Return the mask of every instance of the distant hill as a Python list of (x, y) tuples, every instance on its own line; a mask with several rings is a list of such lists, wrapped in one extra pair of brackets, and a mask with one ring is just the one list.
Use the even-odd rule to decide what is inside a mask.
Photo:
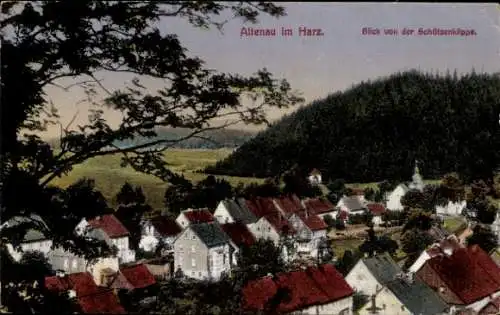
[[(231, 129), (221, 129), (219, 130), (212, 130), (199, 134), (199, 135), (212, 140), (210, 141), (198, 138), (191, 138), (180, 142), (174, 145), (173, 148), (184, 149), (210, 149), (231, 148), (235, 148), (250, 140), (255, 134), (251, 132)], [(158, 136), (152, 139), (152, 138), (147, 139), (142, 137), (136, 137), (135, 139), (123, 141), (118, 141), (114, 144), (119, 147), (128, 147), (133, 145), (137, 145), (160, 139), (167, 139), (172, 140), (179, 139), (188, 135), (191, 131), (190, 129), (182, 128), (162, 128), (157, 131)], [(52, 140), (48, 142), (54, 146), (58, 147), (58, 140)]]
[(285, 117), (257, 135), (214, 166), (207, 167), (205, 171), (212, 174), (239, 176), (266, 177), (276, 176), (293, 167), (297, 167), (305, 172), (318, 167), (325, 179), (342, 178), (350, 182), (369, 182), (387, 179), (406, 180), (410, 178), (416, 158), (421, 162), (421, 169), (425, 178), (435, 178), (449, 172), (458, 171), (468, 179), (487, 176), (500, 164), (500, 74), (477, 74), (473, 72), (463, 77), (452, 75), (425, 74), (412, 70), (369, 82), (364, 82), (344, 92), (339, 92), (317, 101)]

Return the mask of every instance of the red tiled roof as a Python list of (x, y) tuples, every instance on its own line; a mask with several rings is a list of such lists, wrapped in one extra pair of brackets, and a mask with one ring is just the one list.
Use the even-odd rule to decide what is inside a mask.
[(274, 199), (280, 209), (282, 209), (284, 213), (289, 214), (296, 213), (302, 210), (302, 206), (300, 200), (296, 195), (291, 195), (287, 196), (283, 196)]
[(183, 211), (184, 216), (192, 223), (206, 223), (213, 222), (214, 218), (212, 214), (206, 209), (193, 209), (191, 210)]
[(319, 267), (310, 267), (305, 270), (302, 270), (278, 274), (275, 278), (267, 277), (252, 281), (245, 286), (243, 290), (243, 309), (251, 311), (257, 311), (264, 310), (269, 301), (276, 296), (279, 290), (286, 292), (281, 301), (277, 301), (277, 305), (275, 313), (287, 313), (304, 309), (311, 306), (324, 304), (333, 302), (349, 296), (353, 294), (353, 290), (347, 283), (339, 272), (331, 265), (324, 265)]
[(383, 214), (386, 210), (383, 204), (377, 203), (369, 203), (371, 204), (367, 204), (367, 207), (372, 214), (376, 216)]
[(87, 272), (80, 272), (67, 275), (63, 277), (56, 276), (46, 277), (45, 280), (45, 287), (51, 291), (62, 292), (70, 290), (74, 290), (77, 296), (82, 296), (97, 292), (98, 288), (91, 274)]
[(119, 314), (126, 314), (126, 312), (120, 304), (118, 297), (114, 294), (112, 290), (101, 290), (100, 292), (78, 298), (78, 303), (81, 308), (83, 313), (94, 314), (100, 313)]
[(335, 209), (335, 206), (328, 201), (317, 198), (313, 198), (315, 199), (308, 199), (304, 201), (304, 204), (309, 213), (318, 214), (320, 214), (332, 211)]
[(157, 232), (161, 235), (165, 237), (172, 236), (174, 236), (182, 232), (182, 228), (179, 225), (174, 219), (164, 216), (159, 216), (151, 219), (150, 221), (153, 226)]
[(153, 275), (149, 270), (146, 265), (142, 264), (138, 264), (133, 266), (121, 268), (120, 272), (131, 286), (135, 289), (144, 288), (155, 284), (156, 283), (155, 279)]
[(500, 269), (483, 250), (476, 246), (458, 249), (450, 256), (441, 255), (430, 259), (427, 263), (453, 292), (466, 304), (472, 303), (500, 290)]
[(304, 223), (311, 231), (326, 230), (328, 227), (324, 220), (319, 217), (318, 215), (312, 214), (306, 216), (306, 215), (305, 211), (299, 214), (300, 219), (304, 222)]
[(246, 246), (250, 246), (256, 242), (255, 238), (249, 230), (246, 225), (237, 222), (235, 223), (229, 223), (221, 225), (221, 227), (225, 233), (229, 236), (236, 246), (240, 246), (244, 245)]
[(276, 230), (279, 234), (283, 233), (288, 234), (294, 234), (295, 232), (291, 225), (290, 225), (288, 221), (281, 213), (276, 211), (277, 212), (266, 214), (264, 217)]
[(89, 225), (94, 228), (98, 228), (102, 230), (111, 238), (116, 238), (130, 235), (129, 232), (125, 227), (113, 214), (106, 214), (93, 219), (88, 221)]
[(250, 211), (258, 218), (260, 218), (268, 214), (271, 214), (276, 212), (279, 211), (276, 207), (274, 203), (272, 198), (255, 197), (257, 198), (250, 200), (246, 200), (246, 204)]

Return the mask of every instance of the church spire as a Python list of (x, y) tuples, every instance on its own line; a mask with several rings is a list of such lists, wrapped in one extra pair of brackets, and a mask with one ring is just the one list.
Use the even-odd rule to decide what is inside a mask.
[(415, 164), (414, 173), (416, 176), (417, 174), (420, 175), (420, 171), (418, 165), (418, 160), (415, 160)]

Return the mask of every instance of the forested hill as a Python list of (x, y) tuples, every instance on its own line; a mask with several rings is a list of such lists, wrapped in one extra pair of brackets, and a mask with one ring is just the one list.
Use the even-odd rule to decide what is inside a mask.
[(285, 117), (241, 146), (229, 157), (213, 166), (206, 169), (206, 173), (264, 177), (275, 176), (295, 166), (304, 171), (317, 167), (326, 178), (342, 178), (351, 182), (367, 182), (387, 179), (406, 180), (411, 176), (415, 159), (419, 160), (424, 177), (429, 178), (440, 176), (447, 172), (456, 171), (467, 177), (487, 177), (500, 161), (500, 74), (477, 74), (473, 72), (460, 78), (455, 75), (424, 74), (413, 70), (395, 74), (389, 77), (362, 83), (344, 92), (336, 93), (317, 101)]
[[(230, 148), (234, 148), (239, 146), (251, 139), (255, 134), (251, 132), (232, 129), (221, 129), (219, 130), (211, 130), (198, 134), (210, 140), (206, 140), (201, 138), (191, 138), (177, 143), (173, 146), (174, 148), (197, 149), (209, 149)], [(148, 139), (141, 137), (136, 137), (135, 139), (122, 141), (117, 141), (114, 145), (121, 147), (129, 147), (133, 145), (137, 145), (160, 139), (166, 139), (173, 140), (188, 136), (191, 131), (190, 129), (182, 128), (162, 128), (157, 131), (157, 137)], [(55, 140), (51, 143), (57, 147), (57, 141)]]

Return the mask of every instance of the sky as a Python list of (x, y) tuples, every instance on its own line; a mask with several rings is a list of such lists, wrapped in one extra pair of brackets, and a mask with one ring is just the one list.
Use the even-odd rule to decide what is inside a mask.
[[(454, 72), (463, 73), (473, 70), (491, 73), (500, 71), (500, 6), (493, 3), (487, 4), (381, 3), (279, 3), (286, 8), (287, 16), (278, 19), (261, 15), (258, 25), (243, 25), (242, 20), (231, 20), (225, 27), (222, 33), (215, 29), (207, 30), (194, 28), (185, 21), (175, 18), (169, 18), (160, 22), (158, 27), (165, 33), (176, 33), (191, 55), (201, 57), (206, 63), (207, 67), (223, 72), (251, 74), (265, 67), (278, 78), (286, 78), (294, 88), (300, 91), (307, 104), (335, 92), (345, 90), (363, 81), (370, 80), (396, 72), (414, 69), (425, 71)], [(88, 105), (77, 102), (84, 98), (83, 92), (76, 89), (65, 91), (53, 86), (46, 88), (46, 93), (59, 110), (63, 126), (78, 112), (74, 125), (86, 121)], [(407, 29), (430, 28), (474, 30), (475, 35), (463, 36), (382, 35), (386, 28)], [(278, 33), (276, 37), (252, 36), (240, 36), (242, 27), (263, 28), (275, 28)], [(105, 74), (103, 84), (109, 89), (118, 88), (131, 79), (123, 74)], [(322, 30), (323, 36), (305, 37), (297, 34), (300, 27)], [(267, 115), (272, 121), (297, 108), (285, 110), (271, 109)], [(366, 27), (380, 29), (381, 35), (363, 35), (361, 30)], [(121, 118), (113, 112), (107, 112), (105, 117), (114, 125)], [(44, 134), (45, 138), (59, 136), (59, 127), (54, 127)], [(278, 36), (282, 27), (291, 28), (294, 36)], [(148, 88), (155, 89), (159, 87), (157, 82), (143, 81)], [(249, 129), (259, 129), (251, 126), (240, 126)]]

